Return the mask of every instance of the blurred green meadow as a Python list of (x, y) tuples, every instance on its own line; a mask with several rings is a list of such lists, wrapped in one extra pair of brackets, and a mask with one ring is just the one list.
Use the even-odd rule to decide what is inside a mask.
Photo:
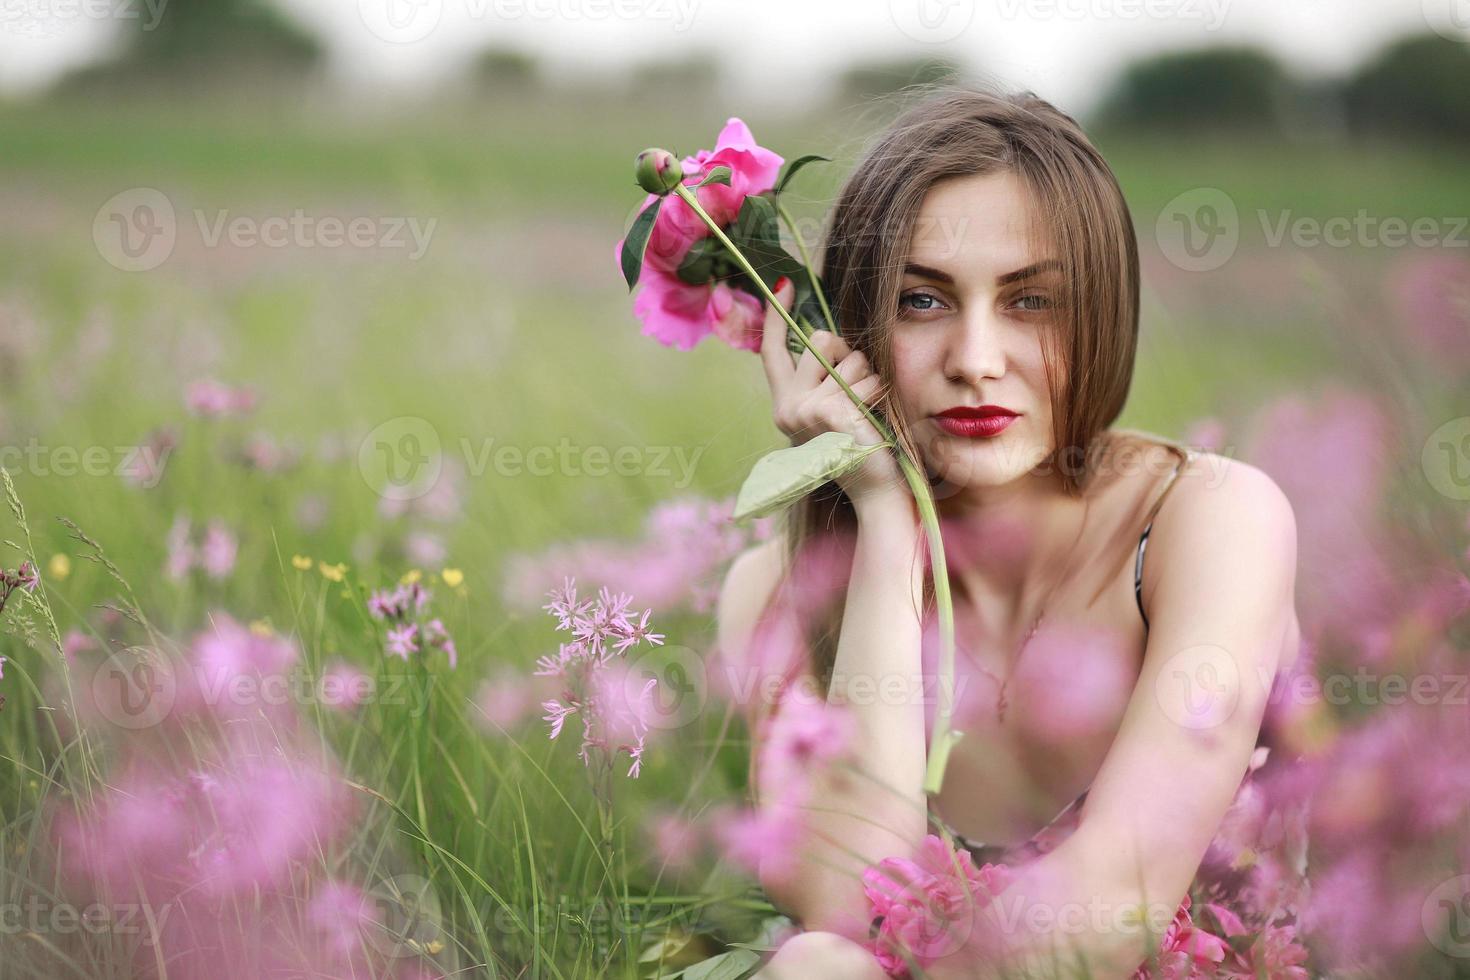
[[(510, 739), (476, 720), (484, 681), (529, 672), (558, 642), (551, 616), (509, 601), (512, 560), (572, 541), (636, 538), (651, 508), (679, 497), (728, 498), (757, 457), (779, 444), (757, 360), (712, 341), (682, 353), (640, 336), (613, 252), (643, 194), (632, 184), (632, 157), (645, 146), (708, 147), (728, 115), (742, 115), (760, 141), (789, 158), (820, 152), (838, 159), (806, 170), (792, 194), (801, 217), (818, 222), (884, 108), (875, 103), (804, 115), (747, 116), (735, 97), (699, 107), (540, 95), (446, 103), (384, 116), (290, 99), (53, 100), (0, 108), (0, 444), (29, 528), (2, 512), (3, 535), (36, 558), (60, 634), (79, 629), (97, 645), (67, 669), (31, 605), (5, 621), (0, 744), (0, 900), (65, 892), (46, 845), (52, 805), (87, 797), (108, 779), (107, 751), (68, 720), (67, 700), (91, 684), (106, 651), (167, 635), (185, 642), (223, 611), (263, 633), (292, 637), (312, 678), (340, 659), (414, 696), (345, 713), (307, 703), (306, 716), (354, 786), (357, 808), (346, 846), (321, 857), (373, 887), (407, 876), (430, 883), (433, 927), (396, 950), (395, 969), (422, 961), (426, 976), (649, 976), (661, 965), (656, 940), (674, 931), (661, 955), (676, 965), (717, 950), (711, 938), (750, 939), (769, 909), (744, 878), (719, 868), (674, 874), (649, 855), (644, 818), (670, 808), (697, 820), (710, 800), (741, 798), (747, 749), (741, 723), (723, 706), (649, 745), (639, 780), (616, 779), (613, 867), (599, 846), (595, 812), (571, 738), (549, 740), (535, 708)], [(1379, 280), (1407, 250), (1270, 247), (1255, 216), (1470, 215), (1463, 151), (1389, 141), (1292, 142), (1219, 133), (1185, 139), (1100, 132), (1097, 139), (1128, 194), (1145, 260), (1145, 303), (1134, 389), (1121, 424), (1176, 436), (1212, 418), (1230, 435), (1263, 401), (1336, 383), (1364, 385), (1397, 347)], [(315, 217), (415, 220), (432, 231), (421, 257), (411, 247), (207, 244), (207, 229), (220, 218), (289, 216), (298, 210)], [(458, 647), (458, 667), (388, 659), (364, 603), (369, 592), (419, 574)], [(1222, 190), (1240, 210), (1240, 248), (1222, 267), (1196, 274), (1162, 253), (1155, 224), (1177, 196), (1200, 187)], [(110, 200), (142, 187), (162, 192), (177, 214), (173, 251), (153, 269), (124, 272), (93, 236)], [(113, 937), (0, 934), (0, 976), (124, 976)], [(372, 434), (444, 457), (457, 500), (446, 516), (388, 512)], [(167, 577), (169, 531), (181, 514), (197, 526), (218, 519), (239, 537), (232, 573)], [(258, 405), (243, 417), (195, 418), (185, 408), (186, 387), (203, 378), (254, 390)], [(139, 487), (117, 473), (127, 452), (164, 429), (177, 441), (155, 486)], [(701, 653), (714, 642), (709, 611), (652, 610), (669, 643)], [(529, 473), (528, 452), (561, 444), (575, 463)], [(630, 472), (600, 470), (586, 447), (627, 448)], [(1409, 389), (1419, 368), (1388, 368)], [(0, 565), (13, 568), (27, 555), (10, 548)]]

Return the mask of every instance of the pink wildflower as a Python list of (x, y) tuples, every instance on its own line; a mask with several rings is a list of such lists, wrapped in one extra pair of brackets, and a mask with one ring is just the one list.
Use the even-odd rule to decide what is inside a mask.
[[(676, 194), (664, 197), (647, 246), (634, 311), (643, 324), (642, 334), (687, 351), (712, 333), (736, 349), (759, 350), (765, 302), (756, 295), (717, 279), (691, 284), (678, 275), (679, 267), (693, 246), (713, 234), (701, 218)], [(747, 196), (759, 194), (773, 188), (784, 158), (756, 143), (748, 127), (738, 117), (731, 117), (717, 139), (715, 151), (701, 150), (682, 161), (685, 184), (697, 183), (711, 170), (719, 165), (731, 169), (730, 184), (707, 184), (692, 193), (717, 225), (724, 227), (734, 223)], [(614, 256), (620, 263), (623, 242), (619, 240)], [(651, 206), (657, 197), (650, 193), (643, 207)]]
[(560, 697), (542, 702), (553, 739), (559, 736), (569, 715), (579, 712), (583, 723), (583, 736), (579, 756), (589, 768), (596, 760), (607, 766), (618, 751), (627, 753), (631, 761), (628, 776), (635, 779), (640, 774), (647, 733), (650, 727), (656, 678), (633, 679), (623, 658), (626, 651), (644, 642), (661, 645), (663, 636), (650, 630), (648, 610), (644, 610), (635, 623), (629, 609), (633, 597), (602, 587), (595, 599), (579, 600), (574, 580), (569, 578), (547, 594), (546, 610), (557, 619), (556, 630), (572, 633), (573, 641), (561, 643), (557, 655), (539, 657), (534, 675), (557, 678), (563, 685)]
[(389, 653), (400, 657), (406, 660), (419, 649), (417, 642), (420, 627), (415, 623), (407, 623), (390, 628), (387, 633), (387, 649)]
[(188, 385), (185, 395), (186, 406), (192, 414), (206, 418), (215, 418), (246, 414), (256, 406), (256, 396), (252, 390), (244, 387), (232, 388), (213, 379), (200, 379)]

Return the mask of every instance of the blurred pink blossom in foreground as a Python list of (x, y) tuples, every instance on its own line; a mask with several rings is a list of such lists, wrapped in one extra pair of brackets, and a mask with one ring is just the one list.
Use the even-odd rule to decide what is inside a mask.
[(398, 950), (388, 952), (378, 907), (365, 901), (361, 888), (340, 876), (351, 867), (342, 858), (359, 809), (335, 762), (300, 722), (298, 706), (288, 700), (265, 710), (247, 694), (260, 691), (259, 680), (289, 671), (301, 661), (291, 640), (242, 627), (226, 614), (215, 613), (213, 629), (202, 631), (174, 668), (180, 700), (168, 716), (165, 740), (148, 730), (98, 729), (99, 738), (112, 731), (115, 763), (106, 784), (90, 798), (58, 802), (52, 827), (69, 892), (117, 906), (127, 902), (143, 908), (133, 964), (137, 976), (155, 976), (158, 963), (167, 963), (167, 976), (185, 980), (365, 976), (404, 977), (422, 964)]
[(652, 606), (669, 612), (686, 608), (698, 613), (712, 611), (726, 565), (745, 548), (769, 537), (773, 524), (769, 519), (754, 522), (748, 530), (729, 522), (735, 499), (714, 501), (687, 496), (659, 504), (648, 515), (640, 541), (581, 541), (554, 546), (538, 556), (515, 556), (507, 562), (503, 593), (507, 605), (528, 611), (539, 607), (547, 582), (571, 577), (589, 581), (617, 581)]

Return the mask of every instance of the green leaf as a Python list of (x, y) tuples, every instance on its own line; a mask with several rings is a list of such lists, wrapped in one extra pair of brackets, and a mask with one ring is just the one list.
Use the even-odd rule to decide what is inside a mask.
[(689, 249), (677, 270), (677, 275), (682, 281), (695, 285), (706, 285), (715, 277), (717, 265), (728, 254), (723, 244), (711, 236), (699, 240)]
[(661, 963), (666, 960), (672, 959), (690, 943), (694, 934), (670, 932), (650, 944), (639, 957), (638, 963)]
[(869, 455), (886, 447), (884, 443), (860, 445), (850, 433), (827, 431), (800, 445), (774, 451), (757, 461), (738, 493), (732, 520), (741, 521), (774, 513), (788, 506), (813, 490), (857, 467)]
[(794, 921), (784, 914), (777, 914), (769, 917), (762, 922), (760, 934), (751, 942), (731, 942), (726, 945), (733, 948), (746, 949), (760, 953), (773, 952), (780, 946), (780, 937), (794, 926)]
[(700, 962), (689, 967), (677, 975), (684, 980), (739, 980), (760, 962), (761, 956), (748, 950), (734, 949)]
[(769, 198), (757, 195), (745, 199), (735, 222), (726, 231), (732, 242), (746, 258), (764, 283), (770, 288), (782, 276), (787, 276), (799, 285), (806, 278), (805, 267), (785, 250), (781, 244), (779, 223), (774, 205)]
[(712, 169), (708, 175), (695, 186), (696, 189), (707, 184), (716, 183), (730, 186), (732, 173), (731, 168), (721, 165)]
[(621, 268), (630, 291), (634, 288), (640, 276), (645, 251), (659, 210), (665, 198), (660, 197), (638, 215), (625, 238), (621, 254)]
[(819, 161), (830, 162), (831, 158), (814, 154), (809, 154), (788, 163), (783, 168), (774, 188), (774, 192), (780, 194), (799, 169), (812, 162)]

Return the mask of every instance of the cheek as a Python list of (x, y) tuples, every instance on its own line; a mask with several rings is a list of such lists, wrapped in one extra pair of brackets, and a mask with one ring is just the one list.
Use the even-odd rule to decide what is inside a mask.
[(936, 352), (922, 345), (895, 336), (890, 344), (894, 389), (901, 405), (909, 405), (929, 385), (933, 384), (936, 379), (942, 380), (941, 365)]

